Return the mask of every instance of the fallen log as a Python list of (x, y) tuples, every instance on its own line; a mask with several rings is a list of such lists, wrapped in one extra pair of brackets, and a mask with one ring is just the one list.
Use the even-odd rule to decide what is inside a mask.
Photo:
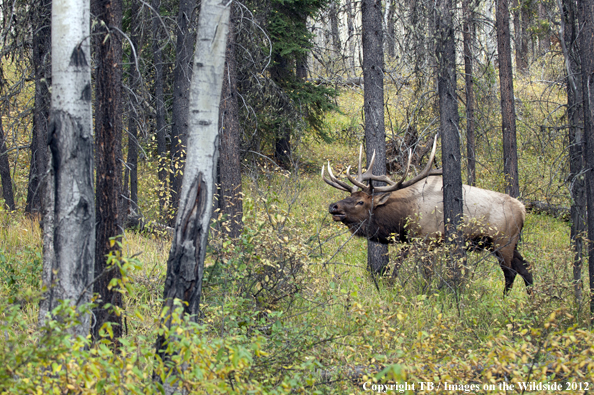
[(318, 85), (329, 85), (345, 87), (363, 87), (363, 77), (359, 77), (343, 78), (342, 77), (332, 78), (316, 77), (318, 78), (308, 79), (308, 82)]
[(522, 200), (522, 202), (525, 206), (527, 211), (535, 213), (539, 213), (546, 214), (564, 221), (569, 222), (571, 218), (570, 208), (563, 206), (540, 201), (528, 200)]
[(148, 221), (141, 215), (135, 212), (131, 212), (127, 217), (125, 223), (125, 228), (135, 231), (139, 233), (148, 234), (154, 235), (160, 237), (173, 237), (174, 231), (172, 227), (152, 221)]
[[(308, 82), (318, 85), (328, 85), (344, 87), (357, 87), (361, 88), (364, 84), (364, 80), (362, 76), (358, 77), (353, 77), (345, 78), (338, 76), (340, 77), (331, 78), (319, 77), (308, 79)], [(385, 73), (384, 84), (408, 85), (409, 81), (403, 77), (399, 75), (389, 73)]]

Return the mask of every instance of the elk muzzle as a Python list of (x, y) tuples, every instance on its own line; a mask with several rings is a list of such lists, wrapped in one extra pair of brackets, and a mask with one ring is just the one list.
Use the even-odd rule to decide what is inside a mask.
[(338, 203), (331, 203), (329, 207), (329, 213), (331, 214), (334, 221), (341, 221), (345, 219), (346, 215), (344, 211), (340, 207)]

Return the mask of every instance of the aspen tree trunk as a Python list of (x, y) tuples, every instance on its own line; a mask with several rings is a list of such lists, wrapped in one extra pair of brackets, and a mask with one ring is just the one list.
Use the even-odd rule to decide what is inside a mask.
[[(198, 26), (198, 34), (193, 65), (193, 75), (190, 88), (188, 142), (187, 156), (175, 226), (175, 231), (169, 256), (165, 283), (163, 308), (171, 312), (174, 307), (174, 300), (178, 299), (184, 301), (184, 312), (192, 316), (193, 321), (199, 320), (205, 253), (215, 190), (216, 168), (219, 152), (219, 137), (218, 132), (219, 110), (225, 61), (225, 53), (230, 11), (230, 4), (216, 0), (202, 0)], [(157, 351), (163, 358), (165, 353), (163, 349), (165, 338), (161, 335), (157, 340)], [(163, 324), (169, 328), (171, 324), (169, 312), (164, 318)]]
[[(492, 54), (495, 54), (497, 49), (497, 41), (496, 26), (492, 23), (486, 24), (488, 25), (483, 24), (483, 31), (480, 35), (480, 41), (484, 42), (485, 44), (486, 51), (483, 52), (482, 61), (486, 64), (485, 67), (491, 67), (495, 68), (494, 60)], [(484, 18), (489, 21), (493, 21), (497, 18), (493, 14), (493, 10), (496, 6), (497, 0), (486, 0), (484, 10)], [(492, 96), (496, 96), (496, 89), (494, 83), (488, 83), (488, 90)]]
[(386, 5), (385, 17), (386, 33), (387, 38), (385, 41), (386, 48), (388, 55), (390, 59), (394, 59), (396, 55), (396, 23), (394, 18), (396, 11), (396, 1), (391, 1), (387, 0)]
[(530, 4), (526, 1), (522, 1), (520, 15), (521, 13), (521, 35), (519, 45), (523, 64), (521, 68), (519, 66), (518, 68), (520, 72), (524, 73), (528, 72), (529, 60), (530, 59), (529, 55), (530, 35), (529, 37), (530, 32), (528, 31), (530, 23), (531, 15), (529, 11)]
[(523, 73), (527, 71), (528, 64), (527, 63), (527, 41), (525, 38), (526, 33), (525, 26), (527, 17), (524, 9), (526, 5), (523, 0), (512, 0), (512, 13), (514, 17), (513, 21), (515, 38), (515, 51), (516, 67), (518, 72)]
[(338, 12), (337, 8), (341, 5), (339, 0), (331, 0), (328, 6), (329, 8), (329, 15), (331, 30), (332, 41), (332, 45), (334, 52), (333, 56), (338, 58), (342, 56), (342, 45), (340, 39), (339, 21)]
[[(539, 34), (538, 41), (539, 57), (549, 52), (551, 48), (550, 45), (551, 29), (547, 28), (545, 31)], [(547, 5), (543, 2), (538, 2), (538, 20), (545, 21), (549, 19), (547, 11)]]
[[(89, 0), (52, 0), (52, 89), (50, 134), (48, 143), (51, 153), (51, 159), (47, 186), (45, 190), (44, 219), (44, 248), (43, 281), (46, 292), (40, 306), (39, 320), (42, 325), (49, 314), (58, 304), (60, 300), (69, 300), (73, 303), (88, 303), (93, 291), (89, 288), (94, 272), (95, 231), (95, 202), (93, 184), (93, 139), (92, 132), (90, 50), (90, 9)], [(75, 335), (86, 336), (90, 328), (90, 314), (80, 312), (80, 324), (71, 330)]]
[(345, 59), (349, 59), (348, 65), (345, 64), (347, 71), (348, 76), (356, 77), (358, 74), (356, 68), (357, 49), (358, 47), (356, 44), (357, 36), (355, 32), (355, 19), (356, 11), (355, 13), (356, 6), (353, 0), (345, 0), (348, 38), (347, 37), (348, 47), (348, 51)]

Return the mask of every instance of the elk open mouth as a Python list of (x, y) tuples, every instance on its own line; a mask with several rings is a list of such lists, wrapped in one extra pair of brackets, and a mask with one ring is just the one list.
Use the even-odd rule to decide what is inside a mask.
[(343, 221), (341, 220), (345, 219), (346, 215), (344, 214), (333, 214), (332, 217), (334, 221)]

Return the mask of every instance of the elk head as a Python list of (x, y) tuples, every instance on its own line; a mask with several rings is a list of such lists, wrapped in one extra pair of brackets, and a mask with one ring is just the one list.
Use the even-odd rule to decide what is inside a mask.
[[(350, 173), (351, 166), (347, 167), (346, 176), (353, 186), (335, 177), (328, 161), (328, 172), (330, 179), (325, 178), (325, 166), (322, 167), (321, 175), (323, 180), (329, 185), (342, 191), (350, 193), (352, 195), (340, 201), (330, 204), (329, 211), (335, 221), (341, 221), (357, 234), (354, 228), (358, 227), (370, 218), (371, 214), (378, 208), (386, 204), (393, 192), (406, 188), (431, 175), (442, 175), (441, 170), (431, 170), (435, 155), (437, 138), (437, 134), (434, 139), (432, 150), (427, 164), (423, 171), (411, 180), (405, 181), (410, 168), (412, 153), (410, 149), (406, 169), (402, 178), (397, 182), (384, 175), (373, 175), (372, 170), (376, 156), (374, 151), (367, 170), (362, 173), (362, 145), (360, 148), (357, 177), (353, 177)], [(374, 186), (373, 181), (384, 182), (386, 186)]]

